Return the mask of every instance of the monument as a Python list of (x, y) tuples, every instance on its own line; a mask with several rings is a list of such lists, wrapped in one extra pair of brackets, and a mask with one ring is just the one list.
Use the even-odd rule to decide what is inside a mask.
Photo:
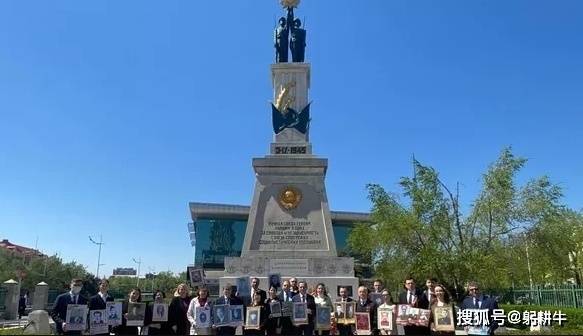
[[(312, 155), (312, 145), (309, 140), (310, 124), (310, 102), (308, 98), (310, 83), (310, 64), (305, 62), (306, 30), (301, 28), (301, 22), (293, 17), (300, 0), (280, 0), (281, 4), (287, 11), (287, 17), (281, 17), (274, 33), (275, 63), (271, 65), (271, 77), (274, 90), (272, 106), (273, 140), (270, 147), (270, 154), (260, 158), (254, 158), (252, 163), (256, 176), (254, 194), (248, 219), (241, 257), (225, 257), (225, 274), (220, 280), (220, 288), (227, 283), (236, 284), (236, 278), (254, 276), (262, 279), (260, 286), (266, 290), (268, 274), (279, 273), (283, 279), (293, 276), (307, 281), (309, 286), (315, 286), (319, 281), (326, 285), (331, 296), (335, 299), (339, 285), (351, 286), (355, 294), (359, 279), (354, 277), (354, 259), (347, 257), (338, 257), (324, 181), (328, 163), (327, 159)], [(292, 61), (288, 63), (288, 47), (291, 51)]]

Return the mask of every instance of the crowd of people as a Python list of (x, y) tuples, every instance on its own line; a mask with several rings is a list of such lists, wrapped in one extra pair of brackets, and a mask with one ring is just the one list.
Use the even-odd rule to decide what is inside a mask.
[[(377, 321), (377, 310), (381, 308), (390, 308), (393, 312), (393, 323), (397, 314), (397, 305), (405, 305), (412, 307), (431, 310), (437, 307), (451, 307), (452, 311), (456, 309), (446, 288), (432, 278), (426, 280), (424, 290), (419, 289), (412, 278), (406, 279), (403, 284), (403, 290), (395, 301), (381, 280), (375, 280), (371, 290), (364, 286), (358, 287), (357, 296), (353, 298), (349, 296), (349, 287), (339, 287), (338, 296), (334, 303), (322, 282), (309, 288), (307, 281), (299, 281), (294, 277), (284, 280), (281, 286), (270, 284), (268, 291), (260, 289), (260, 279), (254, 277), (250, 279), (251, 289), (250, 297), (240, 297), (230, 284), (223, 285), (219, 298), (211, 301), (207, 287), (198, 287), (195, 296), (191, 295), (190, 287), (184, 283), (178, 286), (168, 306), (167, 319), (152, 321), (154, 304), (148, 304), (141, 325), (128, 324), (128, 305), (142, 302), (141, 292), (139, 288), (132, 289), (122, 304), (122, 315), (121, 324), (109, 327), (109, 334), (124, 335), (164, 335), (168, 334), (181, 335), (235, 335), (237, 328), (233, 326), (198, 322), (197, 313), (201, 307), (212, 311), (212, 307), (220, 305), (255, 307), (260, 311), (258, 325), (253, 328), (241, 327), (244, 335), (339, 335), (344, 336), (357, 334), (355, 324), (337, 323), (338, 312), (335, 308), (339, 302), (354, 302), (355, 313), (369, 313), (370, 335), (384, 335), (397, 334), (397, 327), (394, 322), (389, 330), (381, 328)], [(87, 305), (89, 311), (106, 309), (107, 303), (115, 300), (108, 294), (109, 282), (105, 279), (100, 282), (98, 294), (88, 298), (81, 295), (82, 283), (81, 279), (72, 279), (69, 291), (58, 296), (51, 312), (58, 334), (80, 334), (84, 331), (68, 330), (66, 318), (67, 306), (71, 304)], [(480, 293), (478, 284), (472, 281), (468, 287), (469, 295), (461, 304), (458, 309), (488, 309), (491, 317), (493, 310), (498, 308), (496, 301)], [(281, 308), (286, 302), (297, 303), (304, 303), (307, 308), (307, 320), (303, 323), (297, 325), (289, 314), (272, 314), (271, 309), (277, 302)], [(430, 314), (427, 326), (413, 325), (403, 325), (404, 335), (455, 335), (453, 331), (438, 331), (435, 327), (434, 314)], [(318, 307), (327, 307), (331, 313), (329, 328), (316, 328), (315, 317)], [(154, 303), (167, 303), (163, 292), (157, 290), (154, 294)], [(497, 327), (494, 321), (490, 321), (488, 333), (492, 334)], [(444, 320), (450, 318), (444, 315)]]

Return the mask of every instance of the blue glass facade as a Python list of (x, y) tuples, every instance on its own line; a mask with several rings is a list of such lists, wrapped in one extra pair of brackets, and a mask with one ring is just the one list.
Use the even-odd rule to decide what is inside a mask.
[[(195, 258), (197, 266), (201, 266), (207, 269), (224, 269), (224, 257), (229, 256), (240, 257), (247, 224), (247, 219), (209, 218), (197, 218), (195, 223), (196, 231), (196, 235)], [(332, 221), (337, 250), (339, 256), (347, 256), (347, 238), (352, 228), (353, 223), (347, 222), (338, 222)]]

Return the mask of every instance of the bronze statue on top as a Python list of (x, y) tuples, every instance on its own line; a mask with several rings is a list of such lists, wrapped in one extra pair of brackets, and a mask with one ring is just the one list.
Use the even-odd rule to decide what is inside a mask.
[(279, 23), (274, 32), (274, 46), (276, 50), (276, 63), (283, 63), (288, 62), (288, 48), (291, 49), (292, 57), (292, 62), (304, 62), (306, 41), (306, 30), (301, 27), (301, 21), (298, 19), (294, 19), (293, 8), (299, 4), (299, 0), (279, 0), (283, 7), (287, 8), (287, 18), (282, 16), (279, 20)]

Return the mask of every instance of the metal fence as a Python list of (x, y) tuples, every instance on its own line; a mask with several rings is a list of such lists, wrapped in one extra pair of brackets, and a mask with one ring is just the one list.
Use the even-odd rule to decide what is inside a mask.
[(522, 304), (550, 306), (579, 308), (583, 307), (583, 286), (567, 285), (558, 285), (544, 286), (541, 285), (530, 288), (515, 288), (492, 291), (492, 294), (497, 295), (500, 303)]

